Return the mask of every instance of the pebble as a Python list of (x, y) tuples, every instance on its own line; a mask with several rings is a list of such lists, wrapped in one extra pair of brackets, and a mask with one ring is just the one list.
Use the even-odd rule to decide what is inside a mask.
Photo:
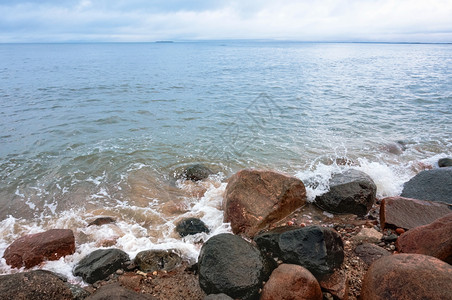
[(117, 275), (123, 275), (124, 274), (124, 270), (120, 269), (119, 268), (116, 272)]
[(396, 231), (397, 234), (400, 235), (406, 232), (405, 231), (403, 228), (397, 228)]

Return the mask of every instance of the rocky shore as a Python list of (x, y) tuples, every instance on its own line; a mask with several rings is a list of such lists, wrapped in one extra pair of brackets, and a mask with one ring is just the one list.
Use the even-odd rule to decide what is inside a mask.
[[(376, 185), (367, 174), (353, 169), (331, 176), (329, 192), (317, 197), (313, 203), (307, 203), (305, 183), (296, 178), (272, 171), (242, 170), (229, 178), (223, 200), (224, 222), (230, 222), (233, 233), (215, 235), (203, 244), (197, 264), (190, 265), (182, 259), (176, 248), (165, 251), (144, 249), (133, 259), (121, 250), (113, 248), (96, 250), (82, 259), (73, 270), (74, 276), (80, 276), (87, 285), (82, 287), (71, 284), (62, 276), (48, 271), (36, 270), (0, 276), (0, 299), (246, 299), (363, 299), (452, 299), (452, 167), (443, 159), (438, 165), (443, 167), (422, 171), (406, 183), (400, 197), (376, 199)], [(47, 260), (55, 260), (74, 253), (76, 245), (73, 231), (66, 229), (54, 229), (41, 233), (24, 236), (13, 242), (6, 250), (3, 257), (9, 265), (15, 268), (32, 268)], [(189, 218), (180, 222), (176, 229), (181, 237), (210, 231), (200, 219)], [(210, 175), (210, 171), (200, 166), (193, 166), (183, 174), (188, 180), (199, 181)], [(89, 226), (102, 226), (115, 220), (105, 217), (94, 220)]]

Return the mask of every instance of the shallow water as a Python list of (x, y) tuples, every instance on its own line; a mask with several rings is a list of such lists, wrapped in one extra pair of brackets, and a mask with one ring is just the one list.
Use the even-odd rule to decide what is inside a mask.
[[(200, 245), (194, 242), (230, 229), (222, 220), (221, 202), (226, 178), (241, 168), (262, 168), (273, 169), (297, 176), (306, 183), (310, 200), (328, 189), (327, 183), (332, 173), (355, 167), (369, 174), (377, 184), (379, 197), (396, 195), (401, 192), (402, 184), (422, 169), (424, 164), (435, 165), (437, 159), (452, 154), (452, 45), (269, 43), (227, 41), (159, 44), (0, 44), (0, 254), (18, 236), (51, 228), (69, 228), (75, 231), (78, 246), (76, 254), (42, 266), (69, 274), (73, 265), (103, 241), (113, 241), (133, 257), (139, 250), (178, 247), (187, 259), (196, 260)], [(174, 174), (192, 163), (204, 163), (217, 174), (207, 181), (198, 185), (176, 181)], [(212, 230), (211, 234), (181, 239), (174, 233), (175, 223), (186, 216), (200, 217)], [(115, 225), (87, 227), (88, 220), (97, 215), (110, 215), (118, 219)], [(0, 263), (0, 273), (10, 272), (3, 259)]]

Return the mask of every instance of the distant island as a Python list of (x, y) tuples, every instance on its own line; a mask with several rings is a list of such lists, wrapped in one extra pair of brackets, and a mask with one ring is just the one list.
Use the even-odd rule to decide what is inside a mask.
[(174, 41), (168, 41), (165, 40), (161, 41), (156, 41), (156, 43), (174, 43)]

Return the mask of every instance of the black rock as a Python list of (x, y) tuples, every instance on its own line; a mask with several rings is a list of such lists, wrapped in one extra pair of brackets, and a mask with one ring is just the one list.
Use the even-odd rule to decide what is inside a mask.
[(203, 300), (233, 300), (233, 298), (232, 298), (227, 295), (222, 293), (223, 294), (211, 294), (206, 296)]
[(148, 250), (139, 252), (136, 256), (134, 262), (138, 267), (141, 271), (149, 273), (154, 271), (163, 270), (170, 271), (176, 268), (181, 265), (182, 259), (176, 250), (172, 249), (167, 250)]
[(106, 278), (117, 270), (124, 267), (125, 263), (130, 260), (128, 254), (121, 250), (117, 249), (107, 249), (105, 250), (102, 249), (94, 251), (82, 259), (77, 265), (73, 271), (74, 276), (81, 276), (85, 282), (89, 283), (93, 283), (99, 280), (102, 280)]
[(422, 171), (405, 183), (401, 195), (402, 197), (411, 198), (422, 200), (438, 201), (452, 204), (452, 167), (442, 168)]
[(351, 169), (344, 172), (333, 175), (329, 182), (330, 190), (326, 193), (315, 198), (315, 204), (322, 209), (332, 213), (350, 213), (362, 216), (367, 213), (375, 202), (376, 194), (376, 186), (372, 179), (366, 174), (357, 170)]
[(366, 243), (359, 245), (355, 248), (355, 252), (360, 259), (361, 259), (369, 266), (375, 261), (384, 256), (390, 255), (390, 253), (386, 250), (374, 244)]
[(188, 167), (183, 171), (182, 176), (185, 179), (195, 181), (199, 181), (207, 178), (208, 176), (213, 174), (213, 171), (201, 164), (196, 164)]
[(281, 260), (285, 263), (297, 264), (302, 266), (309, 270), (316, 278), (321, 279), (326, 275), (334, 272), (334, 269), (340, 267), (344, 261), (343, 241), (337, 232), (329, 228), (318, 226), (309, 226), (302, 228), (282, 227), (257, 235), (254, 239), (260, 249)]
[(89, 297), (85, 298), (87, 300), (157, 300), (157, 298), (150, 296), (152, 295), (141, 294), (125, 288), (120, 286), (117, 284), (109, 284), (101, 287)]
[(187, 218), (178, 223), (176, 227), (176, 230), (182, 238), (188, 235), (193, 235), (199, 233), (206, 232), (204, 233), (209, 233), (209, 229), (208, 228), (203, 221), (200, 220), (196, 218)]
[(452, 165), (452, 159), (450, 158), (442, 158), (438, 160), (438, 166), (441, 167), (451, 167)]
[(44, 300), (48, 299), (63, 300), (72, 300), (73, 298), (71, 291), (64, 281), (59, 276), (47, 271), (36, 270), (33, 271), (0, 276), (0, 299), (19, 299), (24, 300), (29, 299)]
[(263, 281), (267, 280), (272, 270), (269, 269), (266, 260), (257, 248), (250, 243), (238, 236), (230, 234), (220, 234), (211, 238), (203, 245), (198, 259), (199, 271), (199, 284), (206, 294), (219, 294), (223, 293), (235, 299), (256, 299)]

